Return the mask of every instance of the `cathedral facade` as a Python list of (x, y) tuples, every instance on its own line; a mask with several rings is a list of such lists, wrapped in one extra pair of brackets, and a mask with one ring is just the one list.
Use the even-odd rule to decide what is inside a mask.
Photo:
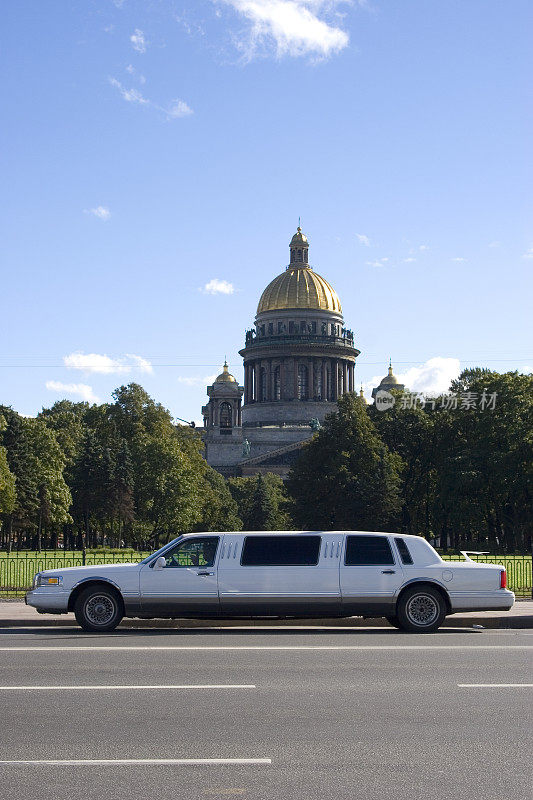
[(353, 332), (345, 327), (340, 300), (334, 288), (309, 265), (309, 243), (299, 226), (290, 243), (290, 263), (284, 271), (268, 284), (260, 298), (253, 327), (246, 332), (245, 345), (240, 352), (244, 362), (244, 386), (239, 386), (225, 364), (222, 372), (207, 390), (209, 401), (203, 408), (205, 456), (209, 464), (224, 475), (246, 475), (273, 472), (285, 477), (303, 445), (319, 427), (327, 414), (335, 411), (338, 397), (355, 389), (354, 374), (356, 359), (360, 352), (355, 346)]

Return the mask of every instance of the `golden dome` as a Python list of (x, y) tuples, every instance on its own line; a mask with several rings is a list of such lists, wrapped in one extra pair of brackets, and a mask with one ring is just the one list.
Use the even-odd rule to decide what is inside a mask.
[(326, 280), (312, 270), (308, 265), (296, 266), (291, 265), (285, 272), (275, 278), (262, 293), (257, 310), (257, 314), (278, 310), (293, 309), (309, 309), (335, 312), (341, 314), (342, 310), (340, 301), (336, 292)]
[(393, 373), (393, 369), (390, 363), (388, 370), (388, 375), (381, 380), (380, 385), (387, 386), (387, 385), (398, 384), (398, 380)]
[(217, 377), (214, 382), (216, 383), (227, 382), (231, 382), (236, 383), (235, 377), (229, 373), (228, 365), (226, 361), (223, 366), (223, 372), (219, 375)]
[(308, 245), (307, 237), (303, 233), (299, 225), (297, 231), (293, 236), (290, 243), (290, 247), (301, 245)]

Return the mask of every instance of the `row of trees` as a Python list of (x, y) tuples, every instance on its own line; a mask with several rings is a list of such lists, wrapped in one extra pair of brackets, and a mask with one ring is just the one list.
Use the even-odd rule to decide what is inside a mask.
[(284, 492), (280, 479), (273, 475), (261, 480), (238, 478), (229, 482), (207, 465), (202, 456), (202, 442), (199, 434), (188, 427), (174, 425), (170, 413), (156, 402), (138, 385), (131, 384), (116, 390), (113, 404), (93, 405), (61, 401), (44, 410), (34, 419), (22, 417), (10, 408), (0, 406), (0, 510), (1, 520), (0, 547), (6, 550), (56, 548), (60, 542), (66, 549), (129, 546), (152, 548), (184, 531), (205, 530), (238, 530), (253, 523), (260, 527), (288, 527), (289, 519), (284, 509)]
[[(444, 549), (471, 548), (509, 553), (530, 552), (533, 523), (533, 376), (514, 373), (499, 374), (485, 369), (464, 370), (451, 387), (451, 393), (473, 402), (446, 403), (404, 404), (400, 393), (392, 392), (396, 401), (393, 408), (381, 412), (374, 406), (367, 407), (353, 394), (339, 400), (339, 412), (327, 419), (324, 427), (307, 447), (292, 472), (287, 487), (294, 502), (292, 513), (296, 526), (323, 529), (396, 530), (425, 536)], [(492, 395), (495, 400), (494, 407), (484, 407), (475, 400)]]
[(61, 401), (32, 419), (22, 417), (10, 408), (0, 406), (0, 548), (85, 547), (154, 547), (182, 532), (201, 530), (270, 530), (309, 529), (397, 530), (426, 536), (444, 548), (471, 548), (520, 553), (531, 547), (533, 436), (532, 376), (476, 369), (466, 371), (451, 385), (451, 392), (479, 396), (484, 392), (497, 396), (494, 407), (429, 403), (406, 407), (398, 394), (394, 407), (384, 412), (365, 404), (355, 395), (346, 395), (303, 451), (284, 487), (277, 476), (225, 479), (204, 462), (199, 432), (174, 425), (170, 413), (152, 399), (135, 383), (116, 390), (112, 404), (94, 405)]

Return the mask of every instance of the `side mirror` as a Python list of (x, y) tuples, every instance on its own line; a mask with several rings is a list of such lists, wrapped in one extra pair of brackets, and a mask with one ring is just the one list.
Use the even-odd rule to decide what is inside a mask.
[(164, 556), (159, 556), (156, 560), (153, 565), (153, 569), (156, 570), (161, 570), (166, 567), (166, 560)]

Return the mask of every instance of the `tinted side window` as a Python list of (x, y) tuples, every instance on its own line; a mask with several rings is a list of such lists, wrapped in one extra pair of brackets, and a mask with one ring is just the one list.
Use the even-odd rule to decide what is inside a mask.
[(241, 565), (246, 566), (309, 566), (318, 564), (321, 539), (319, 536), (304, 536), (292, 537), (276, 535), (274, 536), (259, 536), (249, 537), (245, 539), (241, 561)]
[(403, 564), (413, 564), (413, 560), (406, 543), (403, 539), (396, 537), (395, 540)]
[(384, 536), (366, 536), (359, 535), (347, 537), (345, 564), (349, 566), (378, 565), (386, 565), (395, 564), (388, 537)]

